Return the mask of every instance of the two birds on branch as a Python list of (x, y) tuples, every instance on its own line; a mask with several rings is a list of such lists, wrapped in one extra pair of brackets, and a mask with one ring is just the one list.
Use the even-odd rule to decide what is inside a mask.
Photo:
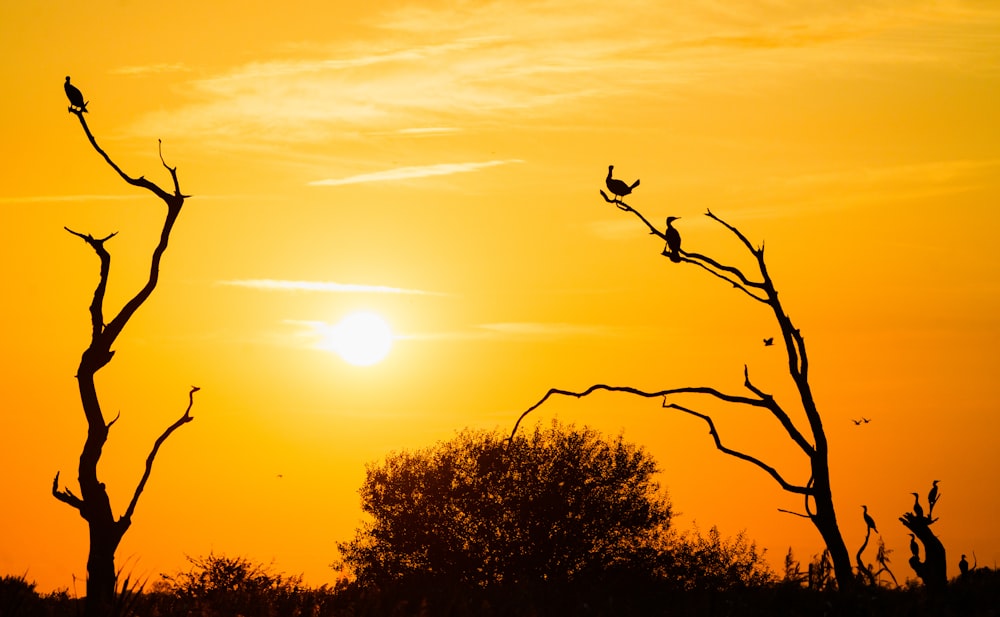
[[(680, 256), (681, 238), (678, 230), (673, 227), (673, 222), (681, 217), (670, 216), (666, 220), (666, 228), (663, 235), (666, 241), (666, 245), (661, 254), (668, 257), (675, 263), (680, 262)], [(614, 195), (614, 199), (609, 199), (605, 194), (605, 199), (620, 206), (624, 205), (621, 199), (629, 194), (641, 183), (638, 179), (630, 185), (623, 181), (613, 177), (614, 165), (609, 165), (606, 180), (606, 185), (609, 191)]]

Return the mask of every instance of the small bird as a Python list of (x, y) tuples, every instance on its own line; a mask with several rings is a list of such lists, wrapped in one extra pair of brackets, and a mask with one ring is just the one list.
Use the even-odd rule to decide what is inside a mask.
[(609, 165), (609, 169), (606, 181), (606, 186), (615, 196), (615, 201), (621, 203), (621, 198), (631, 193), (633, 189), (637, 187), (640, 183), (638, 179), (630, 186), (623, 181), (612, 177), (613, 165)]
[(919, 497), (918, 493), (914, 492), (910, 493), (915, 497), (915, 502), (913, 507), (913, 511), (917, 518), (923, 518), (923, 510), (919, 502)]
[(772, 346), (774, 341), (774, 337), (770, 337), (768, 338), (764, 338), (763, 340), (764, 346)]
[(64, 89), (71, 104), (69, 111), (73, 111), (77, 107), (81, 113), (86, 113), (87, 111), (86, 107), (88, 103), (84, 98), (80, 90), (70, 83), (70, 76), (66, 76), (64, 84)]
[(671, 260), (676, 263), (680, 261), (679, 253), (681, 245), (681, 238), (678, 230), (672, 226), (672, 222), (681, 218), (672, 216), (666, 219), (666, 229), (664, 234), (666, 241), (666, 245), (661, 254), (665, 256), (669, 256)]
[(959, 568), (962, 575), (968, 574), (969, 570), (969, 565), (966, 558), (966, 554), (962, 554), (961, 559), (959, 563)]
[(919, 546), (915, 539), (915, 535), (913, 533), (909, 533), (911, 539), (909, 546), (913, 556), (919, 558)]
[(929, 508), (928, 516), (932, 516), (933, 509), (940, 496), (938, 486), (939, 480), (933, 480), (932, 483), (932, 487), (929, 492), (928, 496)]
[(863, 423), (861, 422), (863, 421), (859, 420), (852, 419), (851, 421), (855, 424), (853, 425), (859, 426)]
[(876, 525), (872, 517), (868, 513), (866, 505), (862, 505), (863, 511), (863, 517), (866, 524), (867, 528), (873, 530), (877, 533), (879, 533), (876, 527)]
[(871, 420), (865, 417), (862, 417), (861, 420), (866, 424), (870, 422)]

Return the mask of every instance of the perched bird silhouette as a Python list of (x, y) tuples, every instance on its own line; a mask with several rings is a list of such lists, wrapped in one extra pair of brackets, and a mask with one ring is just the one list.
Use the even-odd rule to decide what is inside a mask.
[(669, 256), (671, 260), (676, 263), (680, 261), (679, 253), (681, 245), (681, 238), (678, 230), (672, 226), (672, 222), (681, 218), (672, 216), (666, 219), (666, 229), (664, 233), (666, 241), (666, 246), (661, 254), (665, 256)]
[(877, 533), (879, 533), (876, 527), (876, 525), (872, 517), (868, 513), (866, 505), (862, 505), (863, 511), (863, 517), (867, 527), (868, 528), (875, 531)]
[(615, 196), (615, 201), (620, 202), (621, 198), (631, 193), (633, 189), (637, 187), (640, 183), (638, 179), (630, 186), (623, 181), (612, 177), (614, 165), (609, 165), (609, 169), (606, 181), (606, 186)]
[(78, 108), (81, 112), (86, 113), (87, 111), (86, 107), (88, 103), (84, 98), (80, 90), (70, 83), (70, 76), (66, 76), (64, 84), (64, 89), (71, 104), (69, 111), (73, 111), (74, 108)]
[(933, 509), (940, 496), (938, 486), (939, 480), (933, 480), (932, 483), (932, 487), (929, 492), (928, 496), (929, 508), (928, 516), (932, 516)]
[(765, 346), (772, 346), (774, 341), (774, 337), (768, 337), (770, 338), (765, 338), (764, 337), (763, 342)]
[(962, 554), (961, 559), (959, 563), (959, 568), (962, 575), (968, 574), (969, 570), (969, 565), (966, 558), (966, 554)]
[(915, 515), (919, 518), (923, 518), (923, 509), (919, 503), (919, 497), (918, 493), (914, 492), (910, 493), (915, 497), (915, 502), (913, 507), (913, 511)]
[(909, 546), (913, 556), (919, 558), (919, 546), (915, 539), (915, 535), (913, 533), (909, 533), (911, 539)]

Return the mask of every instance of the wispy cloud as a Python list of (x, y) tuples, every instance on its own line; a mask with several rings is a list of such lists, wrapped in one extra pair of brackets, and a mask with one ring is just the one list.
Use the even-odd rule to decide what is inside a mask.
[(366, 294), (389, 294), (443, 296), (448, 294), (438, 292), (376, 285), (348, 284), (328, 281), (277, 280), (273, 279), (239, 279), (219, 281), (219, 285), (238, 287), (267, 291), (341, 293)]
[(167, 73), (168, 72), (186, 72), (192, 70), (185, 65), (180, 63), (158, 63), (158, 64), (126, 66), (117, 68), (110, 71), (112, 74), (131, 75)]
[(80, 195), (51, 195), (12, 197), (0, 197), (0, 203), (10, 204), (21, 203), (44, 203), (106, 201), (113, 200), (129, 200), (142, 198), (142, 195), (113, 195), (84, 194)]
[(415, 340), (483, 340), (506, 341), (549, 341), (583, 337), (603, 337), (621, 333), (621, 329), (607, 326), (587, 324), (577, 324), (562, 322), (500, 322), (475, 325), (468, 329), (443, 332), (431, 332), (402, 334), (397, 338)]
[(477, 162), (440, 164), (421, 166), (408, 166), (338, 178), (333, 178), (314, 181), (307, 183), (312, 186), (334, 186), (374, 182), (383, 182), (465, 173), (502, 165), (523, 162), (517, 159)]

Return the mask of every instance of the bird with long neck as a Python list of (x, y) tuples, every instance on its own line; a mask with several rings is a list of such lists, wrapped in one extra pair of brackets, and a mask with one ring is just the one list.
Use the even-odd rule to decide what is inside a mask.
[(915, 499), (915, 502), (913, 508), (913, 512), (917, 518), (923, 518), (924, 513), (922, 508), (919, 502), (919, 494), (915, 492), (912, 493)]
[(75, 107), (82, 113), (86, 113), (87, 111), (86, 107), (88, 103), (84, 98), (80, 90), (70, 83), (70, 76), (66, 76), (64, 84), (64, 90), (71, 104), (69, 111), (73, 112)]
[(666, 242), (662, 255), (667, 256), (675, 263), (680, 262), (680, 257), (679, 253), (681, 246), (681, 237), (678, 230), (672, 226), (672, 222), (681, 218), (672, 216), (666, 219), (666, 228), (664, 235)]
[(915, 538), (915, 534), (910, 533), (910, 541), (909, 545), (911, 552), (913, 556), (919, 558), (919, 546)]
[(876, 525), (872, 517), (868, 514), (868, 510), (866, 505), (862, 505), (863, 511), (863, 518), (866, 524), (867, 528), (873, 530), (877, 533), (879, 533), (876, 527)]
[(612, 177), (614, 165), (609, 165), (606, 180), (606, 185), (610, 192), (615, 195), (615, 202), (621, 203), (621, 198), (629, 194), (640, 184), (640, 180), (637, 179), (633, 184), (629, 185), (623, 181)]
[(932, 487), (929, 492), (928, 496), (929, 508), (928, 517), (932, 516), (933, 509), (940, 496), (938, 486), (939, 480), (932, 480)]

